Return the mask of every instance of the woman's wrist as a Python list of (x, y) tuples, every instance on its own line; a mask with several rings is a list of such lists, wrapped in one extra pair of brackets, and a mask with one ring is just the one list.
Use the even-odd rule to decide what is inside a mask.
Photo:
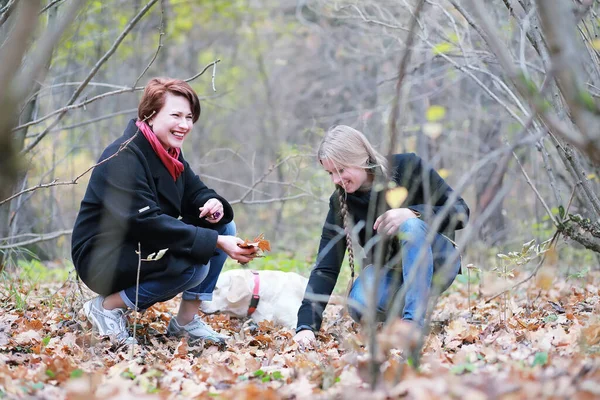
[(314, 331), (312, 327), (308, 325), (306, 325), (302, 324), (304, 325), (299, 325), (296, 329), (296, 333), (298, 333), (304, 330), (309, 330), (313, 332), (314, 334)]

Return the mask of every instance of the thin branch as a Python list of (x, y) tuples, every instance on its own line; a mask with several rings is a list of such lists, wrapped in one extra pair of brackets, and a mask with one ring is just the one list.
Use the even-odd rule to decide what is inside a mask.
[[(114, 54), (121, 43), (137, 23), (158, 0), (151, 0), (129, 23), (110, 48), (94, 66), (82, 83), (76, 90), (67, 102), (67, 106), (71, 106), (83, 91), (87, 85), (106, 61)], [(64, 109), (57, 117), (45, 130), (38, 135), (36, 139), (24, 149), (21, 153), (27, 153), (31, 151), (63, 117), (67, 113)]]
[(54, 128), (50, 131), (52, 132), (70, 130), (84, 126), (88, 125), (104, 120), (116, 117), (117, 116), (127, 114), (132, 114), (136, 115), (138, 108), (131, 108), (102, 116), (84, 121), (71, 125), (63, 126)]
[(50, 2), (50, 3), (40, 10), (39, 14), (41, 15), (42, 14), (46, 11), (53, 7), (55, 5), (65, 0), (54, 0)]
[(216, 61), (213, 65), (212, 75), (212, 79), (211, 80), (213, 92), (216, 92), (215, 82), (216, 74), (216, 66), (217, 64)]
[[(493, 23), (483, 8), (480, 1), (470, 1), (471, 8), (481, 21), (480, 27), (485, 33), (483, 38), (498, 59), (501, 65), (521, 95), (526, 98), (537, 114), (551, 130), (555, 131), (562, 137), (573, 143), (580, 148), (590, 145), (589, 138), (576, 128), (574, 124), (567, 124), (554, 113), (550, 111), (537, 89), (532, 89), (530, 86), (532, 82), (525, 79), (523, 74), (520, 73), (514, 68), (512, 58), (508, 50), (500, 41), (501, 36), (494, 27)], [(593, 155), (588, 152), (593, 159)]]
[(53, 52), (55, 46), (59, 41), (65, 31), (75, 18), (84, 1), (82, 0), (72, 0), (59, 21), (45, 31), (43, 35), (37, 42), (34, 50), (30, 52), (27, 56), (28, 61), (23, 66), (15, 81), (14, 86), (15, 97), (19, 101), (27, 97), (34, 87), (36, 82), (44, 81)]
[(309, 194), (300, 194), (286, 197), (277, 198), (262, 200), (252, 200), (248, 201), (240, 199), (228, 202), (233, 205), (234, 204), (246, 204), (250, 205), (261, 204), (266, 204), (278, 202), (282, 202), (291, 200), (295, 200), (299, 198), (308, 197), (315, 197)]
[(156, 59), (160, 51), (163, 46), (162, 40), (165, 33), (164, 30), (164, 0), (161, 0), (160, 4), (161, 12), (161, 20), (159, 26), (159, 42), (156, 51), (154, 55), (146, 67), (142, 72), (137, 78), (135, 82), (133, 83), (132, 87), (136, 87), (139, 81), (145, 74), (154, 62)]
[[(280, 161), (276, 163), (271, 165), (265, 174), (253, 183), (241, 197), (234, 202), (240, 203), (244, 202), (245, 198), (250, 194), (251, 194), (255, 187), (259, 185), (269, 175), (277, 168), (291, 158), (297, 157), (295, 156), (287, 156)], [(250, 201), (245, 203), (250, 204)]]
[(395, 145), (397, 128), (396, 127), (400, 112), (401, 92), (406, 74), (406, 70), (412, 51), (412, 47), (416, 34), (416, 27), (418, 24), (418, 18), (424, 6), (425, 2), (424, 0), (420, 0), (416, 6), (409, 25), (409, 33), (406, 42), (406, 48), (399, 65), (398, 79), (395, 97), (393, 101), (393, 108), (390, 117), (390, 156), (395, 147)]
[[(29, 236), (35, 236), (34, 238), (15, 243), (13, 243), (6, 245), (0, 245), (0, 250), (4, 250), (9, 249), (21, 247), (41, 242), (55, 239), (59, 237), (72, 234), (72, 229), (68, 230), (63, 230), (50, 233), (46, 234), (34, 235)], [(0, 243), (7, 241), (13, 240), (17, 237), (11, 237), (7, 238), (0, 239)]]
[(131, 359), (133, 359), (135, 353), (136, 335), (137, 328), (138, 312), (139, 291), (140, 277), (141, 265), (142, 259), (141, 246), (141, 242), (138, 242), (138, 262), (136, 280), (136, 286), (135, 309), (135, 317), (133, 327), (133, 340), (131, 352)]
[[(411, 14), (408, 36), (406, 42), (406, 47), (401, 59), (398, 69), (398, 80), (396, 88), (396, 92), (393, 101), (393, 107), (390, 115), (389, 128), (389, 132), (390, 138), (389, 143), (388, 162), (392, 166), (392, 160), (396, 145), (397, 131), (397, 125), (400, 114), (400, 110), (402, 99), (402, 90), (406, 74), (406, 70), (412, 53), (413, 44), (415, 40), (419, 17), (425, 5), (425, 0), (421, 0), (417, 2), (414, 10)], [(375, 284), (367, 304), (369, 310), (367, 322), (370, 328), (368, 331), (369, 351), (370, 355), (369, 362), (369, 372), (371, 376), (371, 384), (372, 390), (375, 390), (379, 376), (379, 363), (376, 358), (377, 349), (377, 345), (375, 325), (377, 311), (376, 288)], [(399, 382), (403, 369), (402, 364), (398, 370), (395, 381)], [(383, 268), (377, 268), (375, 275), (375, 282), (379, 282), (379, 276)], [(376, 257), (382, 257), (385, 250), (383, 244), (379, 246), (379, 253)], [(381, 196), (380, 202), (385, 201), (384, 196)], [(373, 204), (375, 207), (380, 208), (380, 204)], [(369, 224), (373, 222), (367, 220)]]
[(40, 189), (55, 186), (73, 185), (78, 183), (76, 182), (90, 171), (96, 167), (108, 161), (117, 155), (126, 148), (129, 143), (134, 140), (137, 135), (138, 131), (129, 139), (120, 145), (119, 149), (114, 154), (99, 162), (93, 165), (86, 170), (82, 173), (70, 181), (59, 181), (56, 179), (51, 182), (37, 185), (23, 190), (1, 201), (0, 202), (0, 207), (4, 204), (24, 194)]
[(16, 5), (16, 0), (10, 0), (6, 6), (1, 10), (0, 11), (1, 15), (0, 16), (0, 25), (1, 27), (11, 14), (14, 9), (15, 3)]
[[(56, 110), (38, 119), (18, 126), (12, 129), (16, 131), (23, 128), (38, 124), (58, 114), (63, 114), (68, 111), (84, 107), (93, 102), (110, 96), (131, 92), (144, 90), (145, 86), (126, 88), (104, 93), (90, 98), (82, 102), (75, 104), (71, 104)], [(203, 74), (207, 69), (220, 61), (219, 58), (213, 62), (208, 64), (202, 71), (190, 78), (183, 80), (186, 82), (190, 82)], [(51, 131), (55, 124), (53, 123), (50, 128), (46, 128), (46, 130), (36, 136), (38, 137), (43, 134), (47, 134), (49, 130)]]
[[(511, 291), (535, 277), (537, 273), (542, 266), (545, 260), (547, 253), (544, 253), (538, 264), (531, 274), (511, 287), (502, 291), (484, 301), (486, 304), (490, 302), (496, 298), (510, 291)], [(549, 248), (552, 248), (556, 246), (556, 242), (561, 232), (557, 231), (553, 235), (551, 239)]]
[[(202, 75), (206, 72), (206, 70), (212, 66), (214, 67), (215, 65), (221, 61), (220, 59), (216, 59), (216, 60), (211, 63), (210, 63), (204, 67), (204, 69), (198, 73), (187, 79), (184, 79), (185, 82), (189, 82), (196, 79), (197, 78)], [(214, 75), (213, 78), (214, 80)]]
[(342, 10), (346, 8), (353, 8), (359, 15), (362, 20), (363, 21), (369, 24), (372, 24), (382, 26), (388, 28), (400, 30), (407, 32), (410, 32), (410, 29), (405, 28), (401, 26), (388, 24), (388, 23), (372, 19), (367, 18), (362, 12), (356, 5), (347, 5), (339, 8), (338, 10)]
[(558, 222), (555, 218), (552, 212), (539, 192), (533, 183), (530, 179), (528, 175), (515, 152), (513, 151), (512, 153), (518, 164), (527, 182), (534, 192), (543, 206), (546, 210), (549, 217), (555, 226), (558, 226)]

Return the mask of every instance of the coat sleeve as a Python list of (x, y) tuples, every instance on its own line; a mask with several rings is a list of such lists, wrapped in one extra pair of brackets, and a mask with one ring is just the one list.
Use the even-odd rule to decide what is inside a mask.
[(216, 248), (217, 231), (195, 227), (167, 214), (163, 213), (157, 201), (156, 190), (150, 170), (141, 152), (127, 148), (107, 162), (97, 166), (90, 181), (90, 186), (95, 197), (102, 205), (103, 212), (107, 221), (106, 225), (117, 231), (126, 232), (126, 239), (144, 243), (152, 248), (167, 248), (173, 253), (191, 257), (201, 263), (206, 264), (213, 255)]
[(311, 273), (302, 303), (298, 313), (298, 329), (309, 328), (314, 331), (319, 331), (322, 321), (322, 315), (331, 294), (336, 284), (340, 271), (346, 248), (345, 243), (345, 236), (341, 217), (334, 207), (333, 196), (331, 197), (328, 215), (322, 230), (317, 261)]
[[(422, 218), (428, 218), (432, 221), (434, 216), (439, 215), (454, 194), (453, 190), (437, 172), (436, 170), (426, 164), (421, 158), (414, 154), (411, 154), (412, 158), (409, 167), (403, 166), (406, 170), (410, 171), (408, 184), (409, 192), (415, 187), (416, 192), (414, 197), (419, 198), (421, 202), (409, 205), (406, 207), (420, 213)], [(470, 211), (466, 203), (461, 196), (457, 196), (451, 205), (438, 230), (441, 232), (462, 229), (468, 222)], [(397, 183), (402, 185), (402, 181)]]
[[(185, 183), (182, 208), (182, 216), (185, 222), (201, 227), (214, 229), (225, 225), (233, 220), (234, 216), (233, 209), (227, 200), (218, 194), (212, 189), (208, 188), (194, 172), (186, 161), (184, 160)], [(215, 198), (223, 204), (224, 214), (222, 218), (218, 223), (214, 224), (207, 222), (205, 218), (199, 218), (200, 209), (210, 198)]]

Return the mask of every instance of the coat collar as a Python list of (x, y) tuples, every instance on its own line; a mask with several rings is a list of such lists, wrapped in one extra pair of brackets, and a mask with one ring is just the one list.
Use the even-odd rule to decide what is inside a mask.
[[(139, 148), (146, 160), (153, 177), (159, 197), (159, 201), (163, 203), (165, 199), (170, 205), (176, 209), (176, 212), (181, 212), (181, 202), (184, 188), (183, 177), (184, 173), (180, 175), (178, 179), (174, 181), (167, 169), (152, 148), (151, 145), (141, 132), (138, 132), (138, 127), (135, 125), (136, 119), (132, 119), (129, 123), (123, 135), (126, 140), (136, 135), (132, 142)], [(179, 159), (182, 163), (184, 159), (180, 153)]]

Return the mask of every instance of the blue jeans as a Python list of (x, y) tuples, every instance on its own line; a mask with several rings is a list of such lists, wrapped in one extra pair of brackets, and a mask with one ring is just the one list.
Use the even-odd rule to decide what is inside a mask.
[[(424, 320), (434, 273), (439, 272), (436, 276), (436, 285), (440, 285), (440, 293), (449, 287), (457, 275), (460, 269), (460, 256), (451, 266), (447, 266), (441, 270), (447, 259), (451, 257), (458, 251), (446, 237), (438, 233), (431, 245), (427, 245), (428, 225), (418, 218), (410, 218), (399, 227), (399, 234), (401, 257), (401, 268), (389, 268), (379, 273), (380, 279), (377, 289), (377, 321), (384, 321), (387, 317), (388, 311), (395, 296), (405, 282), (409, 282), (404, 295), (404, 307), (401, 315), (403, 319), (412, 320), (422, 325)], [(349, 296), (349, 312), (353, 319), (359, 321), (369, 305), (367, 298), (374, 292), (375, 270), (373, 265), (366, 266), (352, 286)]]
[[(156, 303), (169, 300), (181, 293), (184, 300), (212, 300), (213, 291), (228, 254), (217, 248), (215, 255), (210, 259), (209, 263), (204, 265), (192, 264), (179, 275), (157, 280), (148, 280), (140, 282), (138, 290), (138, 310), (144, 310)], [(129, 308), (135, 309), (136, 293), (136, 287), (133, 286), (119, 292), (121, 298)], [(233, 221), (216, 230), (221, 235), (235, 236), (236, 232), (236, 227)], [(184, 260), (178, 259), (173, 262), (190, 262), (186, 259)]]

